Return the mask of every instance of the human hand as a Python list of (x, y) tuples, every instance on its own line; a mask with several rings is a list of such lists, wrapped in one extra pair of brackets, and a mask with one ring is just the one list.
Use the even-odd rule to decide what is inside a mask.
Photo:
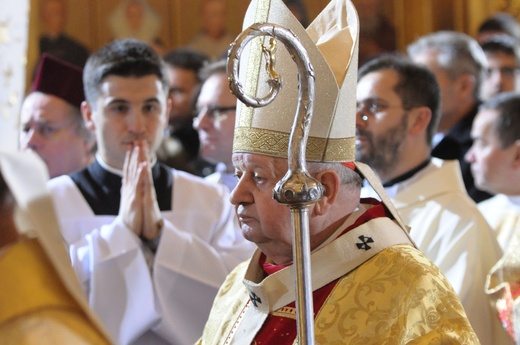
[(143, 171), (146, 170), (144, 166), (146, 164), (142, 148), (139, 142), (135, 142), (132, 148), (126, 152), (123, 170), (123, 174), (121, 190), (121, 196), (119, 214), (126, 226), (130, 228), (136, 235), (140, 236), (142, 231), (143, 223), (143, 198), (142, 187)]
[[(153, 181), (151, 167), (148, 159), (146, 169), (143, 169), (142, 187), (143, 197), (143, 208), (142, 212), (143, 216), (143, 224), (141, 234), (146, 240), (152, 240), (159, 236), (163, 226), (163, 222), (162, 217), (158, 203)], [(146, 152), (148, 152), (147, 147), (145, 144)]]
[(146, 141), (139, 141), (134, 143), (132, 150), (127, 152), (123, 170), (123, 178), (121, 190), (121, 200), (119, 214), (122, 218), (124, 223), (137, 235), (145, 238), (151, 240), (158, 236), (162, 227), (162, 218), (156, 197), (148, 152), (148, 146)]

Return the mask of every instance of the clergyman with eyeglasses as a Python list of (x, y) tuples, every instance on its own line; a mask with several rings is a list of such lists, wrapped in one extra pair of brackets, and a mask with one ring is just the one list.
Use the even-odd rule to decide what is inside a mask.
[[(444, 274), (458, 295), (470, 321), (482, 344), (505, 344), (499, 336), (504, 335), (496, 318), (491, 315), (489, 306), (485, 299), (484, 286), (488, 268), (493, 266), (495, 258), (500, 256), (501, 250), (492, 231), (465, 190), (458, 160), (443, 160), (431, 157), (431, 139), (436, 129), (440, 114), (440, 89), (433, 74), (426, 68), (413, 63), (407, 58), (397, 54), (373, 59), (361, 67), (358, 74), (356, 136), (356, 159), (369, 165), (380, 178), (386, 191), (406, 224), (411, 227), (410, 235), (418, 247)], [(362, 189), (362, 196), (376, 196), (368, 185)]]
[(235, 187), (237, 180), (234, 175), (234, 168), (232, 162), (233, 137), (235, 124), (236, 106), (237, 98), (230, 92), (226, 66), (226, 60), (220, 60), (210, 64), (201, 70), (201, 88), (196, 103), (196, 114), (194, 120), (194, 128), (199, 132), (200, 146), (200, 154), (202, 158), (216, 165), (216, 172), (205, 178), (211, 181), (224, 184), (231, 190)]

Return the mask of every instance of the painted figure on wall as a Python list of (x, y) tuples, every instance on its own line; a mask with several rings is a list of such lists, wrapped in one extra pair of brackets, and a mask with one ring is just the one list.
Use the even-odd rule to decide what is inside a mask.
[(112, 37), (116, 39), (133, 38), (141, 40), (148, 43), (156, 48), (162, 46), (159, 37), (159, 33), (162, 23), (161, 18), (154, 8), (148, 4), (146, 0), (123, 0), (118, 5), (108, 19)]
[(65, 0), (44, 0), (40, 2), (40, 17), (43, 28), (43, 32), (39, 40), (39, 49), (40, 55), (44, 53), (57, 57), (63, 60), (74, 64), (78, 66), (83, 67), (89, 55), (89, 50), (80, 42), (65, 33), (65, 28), (67, 21), (67, 4)]

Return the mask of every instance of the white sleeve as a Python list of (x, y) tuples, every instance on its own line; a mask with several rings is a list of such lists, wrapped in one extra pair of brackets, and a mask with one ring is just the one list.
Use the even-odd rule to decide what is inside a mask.
[(255, 246), (244, 239), (239, 228), (233, 207), (228, 201), (229, 195), (224, 187), (213, 185), (193, 176), (176, 172), (173, 189), (172, 211), (163, 211), (164, 226), (151, 273), (145, 257), (140, 239), (126, 227), (118, 217), (94, 215), (71, 180), (67, 181), (69, 188), (60, 187), (53, 190), (57, 200), (68, 200), (68, 205), (62, 205), (57, 209), (74, 267), (88, 293), (90, 305), (119, 344), (127, 344), (151, 329), (172, 344), (192, 344), (201, 335), (215, 295), (228, 273), (239, 263), (249, 258)]
[(120, 219), (116, 218), (112, 223), (93, 230), (77, 242), (70, 245), (69, 250), (73, 265), (80, 279), (87, 291), (90, 305), (99, 316), (105, 326), (119, 344), (127, 344), (139, 337), (159, 321), (159, 314), (155, 307), (153, 285), (151, 276), (141, 248), (141, 242), (138, 237), (125, 227)]
[(201, 335), (215, 296), (220, 286), (229, 272), (242, 261), (249, 259), (254, 249), (254, 245), (243, 238), (232, 205), (228, 202), (229, 194), (224, 187), (188, 180), (181, 181), (182, 175), (175, 180), (174, 187), (175, 192), (173, 206), (174, 212), (165, 219), (165, 226), (156, 256), (154, 268), (154, 282), (161, 309), (162, 321), (156, 332), (174, 344), (193, 344)]
[(225, 187), (221, 185), (211, 184), (201, 179), (195, 179), (177, 171), (174, 184), (173, 213), (165, 212), (165, 226), (157, 254), (156, 265), (164, 265), (180, 273), (190, 276), (216, 288), (220, 286), (229, 272), (237, 265), (251, 256), (255, 246), (243, 237), (236, 217), (234, 208), (229, 201), (229, 193)]

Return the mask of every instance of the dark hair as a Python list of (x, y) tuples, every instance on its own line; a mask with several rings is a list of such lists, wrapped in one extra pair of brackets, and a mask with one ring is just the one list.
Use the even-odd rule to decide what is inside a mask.
[(436, 132), (440, 116), (440, 89), (437, 81), (433, 73), (425, 67), (419, 65), (410, 60), (407, 56), (395, 53), (391, 53), (381, 55), (369, 61), (361, 67), (358, 73), (358, 80), (367, 74), (385, 69), (389, 69), (396, 72), (399, 79), (394, 89), (401, 99), (404, 109), (410, 109), (414, 107), (425, 106), (431, 109), (432, 117), (427, 129), (427, 142), (431, 144), (433, 136)]
[(499, 113), (497, 119), (494, 125), (494, 130), (502, 148), (506, 148), (512, 144), (517, 140), (520, 140), (520, 95), (514, 92), (507, 92), (505, 93), (501, 93), (487, 101), (480, 106), (480, 110), (488, 109), (489, 110), (495, 110)]
[(99, 88), (104, 79), (108, 76), (113, 75), (124, 77), (142, 77), (150, 75), (156, 75), (161, 82), (164, 90), (168, 93), (169, 87), (169, 82), (166, 64), (150, 45), (135, 39), (125, 39), (121, 40), (116, 40), (109, 43), (93, 53), (88, 59), (83, 72), (83, 80), (86, 99), (93, 106), (95, 106), (95, 101), (99, 95)]
[(480, 25), (477, 31), (479, 34), (485, 32), (502, 32), (512, 37), (517, 40), (520, 40), (520, 26), (515, 17), (510, 14), (503, 12), (499, 12), (488, 18), (483, 21)]
[(168, 66), (175, 67), (192, 71), (198, 76), (198, 73), (203, 66), (209, 61), (209, 57), (202, 53), (190, 49), (180, 48), (172, 51), (164, 55), (163, 59)]
[(500, 52), (505, 54), (511, 56), (515, 57), (516, 62), (520, 64), (520, 53), (517, 41), (513, 37), (503, 34), (496, 34), (487, 38), (480, 43), (482, 48), (485, 53), (495, 53)]

